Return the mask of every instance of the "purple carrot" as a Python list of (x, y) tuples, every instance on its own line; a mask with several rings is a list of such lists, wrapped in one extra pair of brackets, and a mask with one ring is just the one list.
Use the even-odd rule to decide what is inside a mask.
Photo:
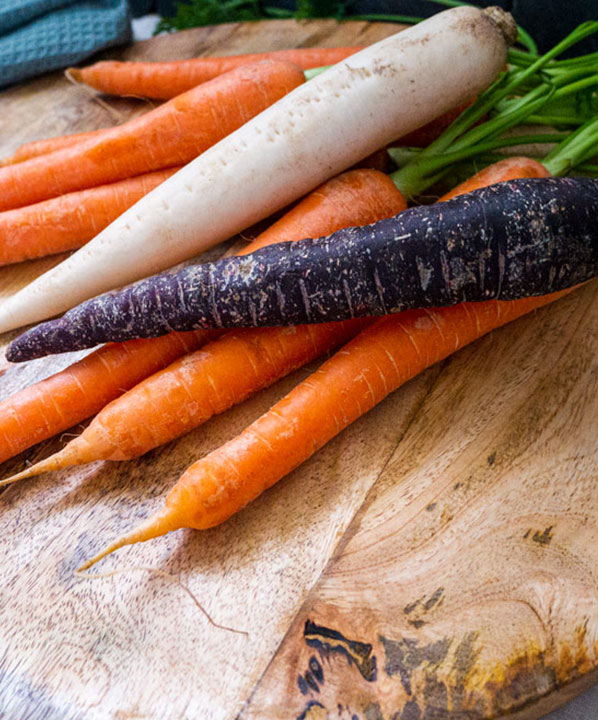
[(491, 186), (437, 205), (416, 207), (367, 227), (342, 229), (329, 237), (277, 244), (245, 256), (233, 257), (148, 278), (118, 291), (107, 293), (79, 305), (59, 319), (46, 322), (24, 333), (10, 345), (6, 355), (10, 361), (21, 361), (48, 354), (90, 347), (104, 342), (162, 335), (172, 330), (304, 324), (399, 312), (407, 309), (444, 306), (466, 301), (507, 300), (552, 293), (595, 277), (598, 266), (598, 180), (587, 178), (543, 178), (516, 180)]

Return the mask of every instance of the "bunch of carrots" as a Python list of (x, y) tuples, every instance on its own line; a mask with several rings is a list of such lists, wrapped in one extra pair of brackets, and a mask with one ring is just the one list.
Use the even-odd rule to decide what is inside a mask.
[[(84, 564), (84, 569), (123, 545), (145, 541), (183, 527), (205, 529), (224, 521), (312, 455), (328, 441), (417, 373), (494, 329), (563, 296), (567, 292), (508, 302), (494, 301), (318, 325), (238, 330), (233, 332), (195, 331), (103, 346), (65, 370), (0, 402), (0, 462), (95, 415), (89, 427), (57, 453), (0, 484), (96, 460), (129, 460), (187, 432), (314, 359), (333, 352), (320, 368), (235, 438), (192, 465), (169, 493), (163, 510)], [(184, 165), (304, 81), (303, 69), (332, 64), (360, 49), (354, 47), (284, 51), (269, 54), (151, 64), (102, 63), (71, 74), (101, 91), (166, 99), (166, 103), (120, 127), (30, 143), (5, 160), (0, 171), (0, 262), (6, 264), (80, 247), (127, 209)], [(405, 211), (408, 199), (472, 160), (487, 166), (438, 199), (438, 203), (495, 183), (519, 178), (557, 176), (587, 162), (595, 151), (598, 121), (578, 115), (564, 133), (529, 134), (514, 142), (503, 133), (534, 115), (534, 122), (550, 116), (550, 103), (577, 93), (581, 66), (556, 66), (551, 55), (543, 62), (543, 74), (533, 75), (540, 61), (520, 51), (515, 56), (520, 66), (475, 102), (447, 114), (422, 131), (402, 140), (402, 147), (390, 153), (400, 167), (390, 176), (369, 167), (348, 170), (310, 193), (240, 252), (247, 253), (278, 242), (323, 236), (349, 226), (369, 224)], [(537, 141), (561, 143), (543, 159), (514, 157), (497, 159), (496, 150), (512, 143)], [(555, 89), (546, 89), (546, 72), (552, 72)]]

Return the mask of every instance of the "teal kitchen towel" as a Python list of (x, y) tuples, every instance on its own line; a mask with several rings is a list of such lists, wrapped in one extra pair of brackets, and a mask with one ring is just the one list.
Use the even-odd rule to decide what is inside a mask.
[(46, 72), (76, 63), (104, 48), (127, 42), (130, 38), (130, 20), (127, 0), (0, 0), (0, 87)]

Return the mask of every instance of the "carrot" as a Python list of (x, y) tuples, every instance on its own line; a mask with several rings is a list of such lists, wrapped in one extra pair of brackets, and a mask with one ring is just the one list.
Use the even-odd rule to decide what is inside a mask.
[[(361, 394), (367, 386), (367, 375), (372, 375), (383, 397), (392, 392), (393, 387), (388, 385), (384, 374), (379, 370), (376, 355), (381, 355), (381, 362), (388, 365), (396, 387), (418, 372), (418, 364), (420, 369), (433, 363), (440, 354), (453, 352), (458, 348), (450, 346), (450, 337), (443, 336), (441, 325), (435, 325), (434, 321), (439, 317), (441, 322), (458, 321), (461, 315), (466, 321), (471, 318), (466, 304), (445, 309), (426, 311), (415, 311), (378, 320), (370, 329), (369, 334), (361, 333), (349, 346), (329, 360), (327, 365), (332, 368), (331, 374), (321, 368), (316, 375), (325, 388), (324, 399), (331, 404), (332, 418), (351, 393), (346, 388), (354, 388), (356, 383), (361, 384)], [(180, 494), (178, 482), (169, 497), (174, 497), (163, 513), (158, 514), (128, 535), (114, 543), (84, 566), (88, 567), (106, 555), (124, 545), (147, 540), (165, 533), (182, 525), (174, 519)], [(495, 301), (471, 306), (471, 312), (490, 320), (494, 311), (496, 320), (491, 326), (475, 324), (473, 340), (502, 323), (507, 322), (547, 302), (551, 299), (543, 297), (503, 303)], [(303, 388), (293, 391), (300, 407), (295, 409), (293, 399), (281, 402), (291, 420), (290, 427), (295, 428), (295, 422), (315, 422), (313, 428), (319, 429), (318, 418), (314, 418), (308, 401), (313, 400), (315, 413), (320, 406), (319, 395), (309, 380), (303, 383)], [(484, 174), (478, 173), (468, 186), (469, 191), (481, 188), (487, 183), (510, 179), (518, 164), (513, 163), (496, 163), (493, 170)], [(194, 477), (194, 482), (179, 481), (191, 491), (184, 505), (205, 505), (204, 500), (210, 492), (210, 484), (202, 489), (196, 481), (197, 462), (182, 477)], [(282, 461), (293, 467), (297, 466), (316, 449), (307, 447), (301, 455), (292, 457), (290, 462), (283, 447)], [(354, 372), (328, 396), (328, 385), (338, 378), (343, 379), (344, 367), (351, 362)], [(394, 356), (387, 354), (385, 346), (378, 343), (378, 336), (382, 339), (390, 332), (391, 345), (398, 350)], [(376, 400), (374, 391), (366, 392), (364, 409), (357, 405), (359, 414), (366, 412), (368, 404)], [(462, 337), (460, 327), (455, 323), (456, 343), (466, 344), (468, 337)], [(351, 419), (342, 414), (342, 426), (332, 429), (333, 435), (340, 431)], [(420, 344), (426, 354), (418, 354), (415, 339), (419, 334)], [(293, 444), (291, 451), (296, 450), (294, 445), (297, 432), (288, 437)], [(519, 164), (523, 172), (532, 172), (533, 168)], [(337, 403), (334, 394), (340, 391), (342, 403)], [(357, 345), (359, 355), (355, 358), (351, 351)], [(256, 430), (255, 424), (239, 438)], [(415, 354), (413, 365), (404, 362)], [(237, 477), (243, 480), (237, 465), (232, 465), (237, 471)], [(260, 437), (254, 432), (250, 439), (254, 442)], [(276, 412), (269, 411), (270, 418), (276, 420)], [(305, 420), (302, 412), (294, 414), (296, 410), (302, 411), (305, 406), (306, 412)], [(435, 340), (436, 344), (429, 350), (430, 340)], [(503, 308), (508, 311), (501, 318), (500, 314)], [(541, 175), (543, 165), (535, 169)], [(320, 410), (324, 416), (328, 405)], [(325, 416), (324, 422), (329, 424), (330, 418)], [(401, 342), (407, 353), (403, 356)], [(224, 451), (225, 456), (230, 450), (230, 445)], [(278, 477), (284, 475), (278, 467)], [(227, 472), (224, 477), (229, 478), (231, 473)], [(215, 495), (224, 495), (216, 490)], [(249, 480), (255, 478), (250, 473)], [(437, 343), (440, 334), (441, 344)], [(240, 444), (238, 439), (232, 443)], [(445, 345), (445, 351), (439, 345)], [(261, 419), (256, 422), (268, 422)], [(317, 444), (323, 443), (321, 438)], [(306, 393), (305, 399), (301, 393)], [(275, 474), (273, 482), (277, 480)]]
[(109, 184), (70, 193), (31, 205), (0, 213), (0, 266), (71, 250), (81, 247), (138, 200), (180, 169), (176, 167), (146, 174)]
[[(93, 460), (119, 460), (133, 458), (188, 431), (308, 362), (348, 340), (370, 321), (364, 320), (346, 323), (253, 330), (229, 334), (184, 357), (142, 382), (120, 398), (106, 406), (83, 432), (61, 451), (5, 482)], [(332, 179), (305, 198), (241, 252), (246, 253), (253, 249), (284, 240), (295, 240), (314, 234), (326, 233), (350, 224), (365, 224), (406, 209), (406, 201), (387, 176), (373, 170), (354, 170)]]
[[(201, 334), (166, 335), (158, 339), (105, 346), (61, 373), (19, 393), (0, 405), (0, 463), (39, 441), (52, 436), (85, 419), (105, 406), (107, 402), (157, 368), (164, 367), (191, 346), (181, 344), (178, 352), (175, 337), (190, 343), (194, 337), (200, 343)], [(379, 173), (348, 173), (327, 183), (323, 188), (315, 191), (286, 215), (286, 223), (280, 220), (243, 251), (247, 253), (265, 244), (264, 240), (275, 242), (280, 239), (325, 232), (324, 227), (317, 224), (317, 214), (329, 217), (342, 211), (350, 214), (369, 193), (371, 204), (389, 202), (388, 213), (393, 209), (393, 186), (381, 183), (376, 188), (374, 182)], [(156, 381), (167, 377), (165, 372), (158, 374), (129, 393), (127, 403), (111, 403), (85, 431), (91, 433), (98, 422), (111, 429), (110, 453), (94, 450), (97, 460), (115, 452), (114, 447), (118, 439), (121, 455), (131, 457), (134, 453), (126, 448), (124, 439), (115, 437), (114, 427), (120, 417), (120, 426), (126, 427), (127, 417), (133, 431), (136, 426), (136, 408), (140, 417), (146, 417), (145, 403), (161, 399), (156, 414), (167, 412), (161, 400), (170, 397)], [(500, 162), (477, 174), (475, 182), (480, 186), (486, 181), (490, 183), (513, 179), (517, 168), (526, 175), (535, 169), (541, 177), (545, 166), (519, 162), (517, 157)], [(181, 423), (171, 436), (163, 434), (164, 442), (194, 426), (191, 420), (193, 413), (188, 412), (186, 425)], [(354, 179), (350, 185), (344, 181), (342, 187), (346, 190), (352, 188), (353, 195), (345, 196), (340, 193), (340, 178)], [(141, 365), (155, 352), (156, 361), (149, 370)], [(171, 381), (178, 367), (177, 363), (169, 369)], [(186, 373), (191, 374), (191, 361), (184, 363)], [(115, 416), (115, 423), (108, 422), (108, 414)], [(475, 187), (463, 189), (468, 183), (460, 185), (461, 193)], [(175, 396), (174, 383), (169, 381), (169, 387)], [(160, 347), (165, 349), (164, 356), (157, 352)], [(27, 417), (17, 425), (14, 419)], [(105, 371), (118, 366), (119, 372)], [(156, 392), (146, 392), (156, 384)], [(366, 188), (366, 181), (371, 177), (371, 184)], [(343, 222), (341, 216), (333, 222)], [(355, 221), (345, 216), (347, 223)], [(364, 223), (368, 217), (359, 217)], [(141, 445), (138, 435), (135, 442)]]
[(303, 73), (296, 65), (282, 62), (264, 61), (241, 67), (200, 86), (145, 114), (104, 132), (92, 139), (17, 164), (0, 168), (0, 211), (26, 205), (77, 190), (112, 182), (140, 174), (187, 163), (305, 81)]
[(334, 64), (363, 49), (364, 45), (353, 47), (321, 48), (302, 48), (220, 57), (204, 57), (165, 62), (102, 61), (81, 69), (71, 67), (68, 71), (73, 79), (87, 84), (99, 91), (107, 94), (131, 96), (141, 96), (158, 99), (169, 99), (217, 76), (243, 65), (266, 59), (286, 61), (294, 63), (304, 70)]
[(30, 447), (71, 427), (97, 412), (108, 403), (148, 376), (164, 367), (185, 353), (195, 350), (204, 342), (206, 334), (200, 331), (188, 333), (172, 333), (158, 339), (135, 341), (130, 343), (107, 345), (88, 355), (64, 370), (13, 395), (0, 403), (0, 463)]
[(172, 266), (199, 253), (277, 211), (381, 147), (425, 123), (487, 87), (504, 66), (508, 46), (517, 35), (513, 18), (499, 8), (480, 9), (465, 6), (448, 9), (417, 25), (385, 39), (329, 68), (293, 91), (201, 155), (127, 211), (78, 252), (18, 292), (0, 307), (0, 332), (51, 317), (88, 298)]
[[(22, 145), (10, 156), (0, 160), (0, 166), (15, 164), (41, 155), (45, 155), (56, 150), (72, 146), (90, 139), (97, 138), (114, 128), (109, 127), (96, 130), (37, 140)], [(421, 128), (401, 138), (401, 145), (419, 147), (424, 147), (437, 137), (470, 103), (468, 102), (442, 115)], [(388, 156), (385, 150), (379, 150), (364, 161), (356, 163), (355, 167), (374, 167), (382, 172), (386, 169), (388, 162)]]
[(32, 158), (81, 143), (98, 137), (113, 128), (105, 128), (101, 129), (38, 140), (26, 143), (17, 148), (13, 155), (6, 158), (0, 161), (0, 166), (16, 164)]
[[(196, 521), (198, 515), (212, 525), (221, 522), (303, 462), (345, 427), (420, 371), (488, 332), (570, 292), (566, 290), (553, 295), (506, 302), (494, 301), (429, 310), (412, 310), (400, 315), (391, 315), (376, 321), (259, 419), (238, 437), (191, 466), (168, 495), (165, 508), (127, 535), (119, 539), (82, 566), (82, 571), (122, 546), (153, 539)], [(534, 173), (533, 165), (500, 162), (471, 178), (466, 191), (460, 186), (459, 192), (469, 192), (493, 183), (512, 179), (517, 167), (524, 173)], [(265, 477), (256, 460), (267, 452), (270, 434), (276, 434), (280, 448), (265, 471), (271, 477)], [(223, 469), (224, 488), (218, 472), (228, 458), (233, 464)], [(311, 426), (305, 438), (300, 436), (301, 425)], [(285, 436), (278, 431), (287, 421), (288, 425)], [(352, 402), (353, 416), (347, 413), (347, 404)], [(263, 445), (253, 457), (253, 449), (257, 443)], [(544, 168), (540, 166), (534, 169), (542, 177)], [(266, 434), (260, 443), (262, 425)], [(450, 331), (445, 334), (443, 326), (448, 326)], [(210, 467), (213, 456), (217, 463)]]
[(510, 157), (492, 164), (483, 169), (441, 197), (440, 201), (446, 201), (458, 196), (471, 192), (477, 188), (501, 182), (522, 178), (538, 178), (547, 177), (551, 174), (543, 164), (533, 159), (525, 157)]
[(494, 329), (562, 296), (568, 291), (547, 296), (516, 301), (489, 301), (429, 310), (414, 310), (380, 319), (363, 331), (238, 436), (189, 467), (167, 496), (164, 508), (130, 533), (111, 544), (82, 566), (82, 571), (122, 546), (148, 540), (183, 527), (205, 529), (223, 522), (310, 457), (327, 442), (396, 389), (423, 370)]
[(48, 354), (90, 347), (103, 342), (155, 336), (174, 330), (269, 326), (327, 322), (401, 312), (405, 310), (495, 299), (509, 300), (555, 292), (588, 280), (598, 275), (598, 247), (595, 222), (598, 211), (598, 178), (522, 178), (480, 189), (445, 203), (411, 208), (395, 216), (364, 227), (341, 229), (329, 236), (264, 247), (245, 257), (231, 257), (154, 276), (82, 303), (62, 316), (26, 331), (8, 346), (7, 359), (20, 362)]

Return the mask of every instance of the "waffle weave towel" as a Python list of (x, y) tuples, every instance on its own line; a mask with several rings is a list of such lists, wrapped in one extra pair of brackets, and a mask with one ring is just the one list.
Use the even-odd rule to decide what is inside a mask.
[(74, 64), (104, 48), (127, 42), (130, 38), (130, 20), (127, 0), (0, 0), (0, 87), (46, 72)]

